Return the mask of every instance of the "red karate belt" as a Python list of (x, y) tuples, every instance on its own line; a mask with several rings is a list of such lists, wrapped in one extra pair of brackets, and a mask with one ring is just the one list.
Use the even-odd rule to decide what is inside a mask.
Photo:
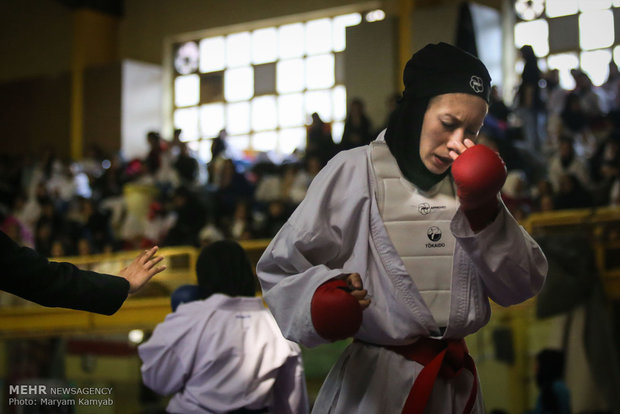
[(417, 377), (410, 391), (401, 414), (423, 414), (437, 377), (440, 376), (445, 379), (452, 379), (465, 368), (475, 376), (467, 403), (462, 414), (470, 414), (476, 399), (478, 387), (477, 373), (474, 361), (469, 354), (464, 339), (449, 339), (443, 340), (428, 338), (420, 338), (413, 344), (401, 346), (385, 346), (385, 348), (397, 353), (409, 360), (417, 362), (424, 367)]

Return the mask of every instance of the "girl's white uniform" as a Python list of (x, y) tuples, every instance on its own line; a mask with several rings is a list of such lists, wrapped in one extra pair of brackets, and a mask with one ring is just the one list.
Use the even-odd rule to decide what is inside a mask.
[[(403, 178), (383, 176), (375, 162), (376, 152), (386, 148), (382, 133), (372, 145), (341, 152), (324, 167), (312, 183), (304, 200), (269, 245), (258, 264), (257, 271), (267, 302), (285, 336), (290, 340), (312, 347), (328, 342), (317, 334), (311, 320), (310, 304), (315, 290), (326, 281), (354, 272), (359, 273), (372, 300), (370, 307), (364, 310), (362, 327), (354, 337), (359, 340), (350, 345), (333, 368), (324, 384), (313, 409), (317, 413), (400, 413), (414, 381), (423, 366), (377, 345), (411, 345), (418, 337), (461, 338), (477, 331), (488, 322), (490, 315), (489, 298), (503, 306), (519, 303), (535, 295), (541, 289), (547, 270), (547, 262), (540, 248), (503, 206), (493, 222), (477, 234), (472, 231), (462, 211), (445, 200), (444, 181), (428, 192), (422, 192)], [(437, 379), (427, 409), (431, 413), (460, 413), (469, 395), (472, 376), (465, 370), (451, 381)], [(386, 184), (388, 179), (408, 188), (411, 199), (394, 201)], [(446, 286), (428, 286), (434, 271), (437, 275), (442, 269), (452, 273), (440, 283), (447, 284), (448, 296), (441, 294)], [(447, 265), (444, 257), (435, 258), (437, 250), (451, 249), (451, 263)], [(399, 210), (410, 237), (398, 230)], [(442, 314), (440, 307), (426, 305), (434, 299), (450, 308)], [(484, 413), (482, 399), (478, 398), (473, 412)], [(390, 153), (387, 164), (397, 165)], [(445, 246), (437, 238), (439, 234), (444, 238)], [(418, 284), (428, 285), (422, 289)]]
[(242, 297), (231, 297), (221, 294), (215, 294), (206, 299), (180, 305), (174, 313), (169, 314), (163, 322), (157, 326), (150, 339), (137, 348), (143, 363), (141, 369), (144, 384), (161, 395), (174, 394), (166, 410), (171, 413), (224, 413), (242, 408), (255, 409), (269, 408), (271, 413), (295, 414), (308, 412), (308, 401), (300, 348), (283, 337), (273, 317), (260, 298)]

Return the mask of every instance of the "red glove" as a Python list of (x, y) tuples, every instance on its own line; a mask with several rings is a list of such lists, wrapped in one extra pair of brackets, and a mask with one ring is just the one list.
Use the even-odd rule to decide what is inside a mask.
[(471, 228), (476, 232), (481, 230), (494, 220), (500, 208), (500, 204), (498, 200), (498, 194), (504, 184), (507, 174), (505, 164), (498, 154), (484, 145), (476, 145), (469, 148), (456, 158), (452, 165), (452, 172), (457, 188), (457, 193), (462, 209), (469, 221)]
[(311, 316), (314, 327), (318, 334), (325, 339), (332, 341), (344, 339), (353, 336), (360, 328), (362, 321), (362, 309), (357, 299), (350, 294), (345, 280), (331, 280), (321, 285), (314, 293), (311, 303)]

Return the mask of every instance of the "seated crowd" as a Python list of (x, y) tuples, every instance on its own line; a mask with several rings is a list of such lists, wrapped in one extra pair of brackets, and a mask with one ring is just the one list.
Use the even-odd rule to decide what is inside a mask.
[[(163, 140), (157, 132), (148, 133), (149, 150), (144, 158), (128, 160), (92, 149), (85, 158), (68, 163), (48, 152), (36, 159), (34, 155), (16, 156), (1, 155), (0, 164), (0, 228), (16, 241), (49, 257), (60, 257), (139, 249), (151, 246), (201, 246), (220, 239), (271, 239), (304, 197), (312, 179), (336, 152), (369, 143), (379, 131), (373, 130), (361, 100), (354, 99), (347, 118), (343, 136), (334, 143), (329, 126), (315, 113), (308, 131), (306, 148), (274, 161), (270, 154), (238, 155), (227, 145), (225, 130), (213, 140), (211, 161), (204, 163), (179, 138), (179, 130), (172, 140)], [(502, 191), (503, 201), (517, 219), (524, 220), (531, 212), (619, 205), (620, 199), (620, 74), (612, 69), (608, 81), (600, 87), (594, 87), (585, 73), (574, 69), (575, 89), (569, 92), (560, 87), (557, 70), (545, 73), (539, 93), (540, 104), (527, 106), (516, 98), (514, 104), (505, 105), (495, 87), (489, 113), (478, 141), (498, 151), (506, 163), (509, 175)]]

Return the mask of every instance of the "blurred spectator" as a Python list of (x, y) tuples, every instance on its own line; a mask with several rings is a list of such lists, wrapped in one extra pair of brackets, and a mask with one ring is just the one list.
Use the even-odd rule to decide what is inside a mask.
[(290, 201), (295, 205), (301, 203), (305, 196), (308, 188), (311, 182), (321, 169), (321, 164), (318, 157), (307, 157), (303, 164), (304, 168), (297, 169), (295, 175), (292, 185), (289, 192)]
[(278, 201), (273, 201), (268, 204), (266, 212), (266, 218), (257, 232), (260, 238), (273, 238), (288, 219), (291, 212), (289, 210), (284, 202), (277, 200)]
[(554, 207), (556, 209), (575, 209), (591, 207), (592, 203), (591, 195), (584, 187), (579, 179), (574, 174), (565, 174), (560, 177), (559, 188), (553, 201)]
[(103, 251), (104, 246), (112, 242), (113, 236), (109, 221), (109, 216), (103, 213), (98, 207), (92, 199), (86, 199), (84, 198), (79, 200), (82, 226), (81, 232), (83, 236), (89, 240), (92, 245), (92, 249), (96, 252), (99, 253)]
[(572, 69), (571, 72), (576, 84), (573, 93), (579, 97), (580, 103), (589, 124), (591, 124), (603, 116), (607, 110), (604, 99), (595, 88), (591, 80), (587, 74), (579, 69)]
[(336, 146), (332, 138), (330, 125), (322, 121), (318, 113), (311, 114), (312, 122), (307, 128), (306, 151), (306, 156), (317, 156), (321, 161), (322, 165), (325, 165), (330, 158), (336, 153)]
[(175, 216), (174, 224), (172, 225), (165, 238), (164, 245), (169, 246), (187, 245), (194, 246), (198, 246), (199, 242), (198, 236), (199, 232), (207, 221), (207, 215), (205, 207), (196, 195), (191, 191), (185, 187), (179, 187), (175, 192), (173, 198), (173, 212)]
[(580, 98), (576, 93), (572, 92), (566, 96), (565, 105), (561, 113), (562, 127), (560, 135), (567, 135), (572, 137), (576, 146), (576, 151), (581, 155), (587, 156), (593, 152), (593, 148), (594, 138), (590, 130), (588, 117), (585, 112)]
[(508, 172), (507, 177), (501, 192), (501, 196), (510, 213), (519, 221), (523, 220), (532, 212), (533, 206), (533, 202), (531, 198), (527, 179), (524, 172), (519, 170), (512, 170)]
[(272, 162), (262, 162), (255, 165), (252, 171), (255, 174), (257, 183), (254, 195), (255, 200), (260, 203), (267, 203), (279, 199), (281, 196), (281, 190), (282, 178), (280, 174), (280, 168)]
[(553, 210), (553, 202), (555, 195), (552, 184), (547, 178), (543, 178), (538, 181), (532, 191), (534, 208), (537, 211), (549, 211)]
[(198, 162), (195, 158), (190, 155), (188, 147), (186, 143), (181, 142), (178, 147), (181, 150), (173, 165), (180, 179), (182, 185), (189, 186), (193, 186), (196, 182), (199, 167)]
[(497, 86), (493, 85), (491, 88), (490, 100), (489, 109), (489, 115), (493, 116), (496, 120), (500, 122), (503, 126), (505, 128), (508, 121), (508, 117), (510, 110), (505, 104)]
[(385, 118), (383, 122), (380, 126), (372, 135), (373, 140), (378, 136), (380, 132), (387, 128), (389, 121), (391, 115), (396, 108), (398, 104), (398, 102), (401, 97), (401, 93), (392, 93), (387, 96), (385, 100), (386, 114)]
[(221, 179), (221, 173), (225, 160), (229, 158), (227, 152), (228, 152), (227, 133), (225, 129), (219, 131), (219, 135), (212, 140), (211, 151), (211, 159), (207, 165), (208, 179), (208, 184), (211, 186), (218, 187)]
[(157, 245), (162, 245), (170, 229), (174, 224), (175, 220), (175, 216), (169, 213), (165, 205), (157, 201), (153, 201), (149, 206), (148, 218), (148, 223), (145, 229), (143, 239), (141, 245), (142, 248), (148, 248)]
[(612, 59), (609, 63), (609, 71), (608, 78), (606, 81), (601, 87), (605, 94), (605, 105), (608, 112), (617, 108), (618, 89), (620, 86), (620, 72), (616, 63)]
[(228, 159), (223, 162), (220, 179), (215, 195), (216, 209), (216, 214), (229, 217), (233, 214), (238, 200), (253, 197), (254, 192), (254, 188), (242, 173), (238, 172), (233, 160)]
[(581, 186), (589, 187), (590, 183), (586, 160), (577, 154), (574, 147), (574, 140), (568, 136), (561, 136), (559, 140), (559, 145), (558, 152), (552, 156), (549, 162), (549, 167), (548, 176), (555, 190), (558, 191), (560, 187), (560, 182), (563, 175), (570, 174), (574, 175), (580, 182)]
[(539, 389), (539, 394), (537, 398), (535, 409), (530, 413), (535, 414), (571, 414), (570, 392), (564, 380), (564, 353), (558, 350), (544, 349), (536, 355), (536, 383)]
[[(29, 197), (22, 193), (18, 193), (15, 197), (12, 208), (13, 215), (30, 234), (33, 234), (37, 221), (41, 213), (41, 208), (35, 196)], [(33, 245), (29, 245), (28, 247), (33, 247)]]
[(123, 163), (119, 155), (116, 155), (106, 162), (107, 167), (99, 177), (95, 179), (93, 187), (93, 197), (99, 200), (107, 198), (121, 195), (123, 186), (128, 179), (128, 178), (125, 174)]
[(371, 123), (365, 111), (365, 106), (363, 101), (359, 98), (354, 98), (351, 103), (349, 109), (345, 122), (344, 129), (340, 145), (340, 150), (345, 150), (369, 144), (374, 138), (372, 135)]
[(148, 173), (152, 174), (156, 174), (160, 167), (161, 163), (162, 145), (161, 147), (161, 138), (159, 133), (154, 131), (147, 132), (147, 138), (149, 149), (146, 157), (144, 161)]
[(610, 203), (611, 191), (613, 186), (620, 178), (620, 130), (616, 130), (609, 135), (599, 146), (589, 161), (590, 173), (593, 182), (594, 189), (593, 193), (596, 205), (606, 205)]
[(230, 225), (229, 232), (231, 237), (236, 240), (249, 240), (254, 238), (253, 220), (249, 203), (247, 200), (239, 200), (237, 203)]
[(561, 87), (559, 73), (559, 69), (552, 69), (545, 74), (545, 88), (543, 90), (546, 104), (547, 118), (547, 126), (546, 130), (548, 137), (548, 143), (547, 153), (557, 148), (558, 140), (562, 127), (562, 119), (561, 114), (564, 107), (568, 92)]
[(519, 50), (524, 61), (524, 67), (521, 76), (521, 81), (517, 91), (516, 100), (516, 110), (518, 115), (523, 123), (524, 136), (526, 140), (527, 148), (534, 153), (541, 149), (543, 142), (543, 138), (541, 128), (541, 121), (544, 122), (544, 104), (542, 99), (539, 81), (541, 80), (541, 72), (538, 66), (538, 61), (531, 46), (526, 44)]

